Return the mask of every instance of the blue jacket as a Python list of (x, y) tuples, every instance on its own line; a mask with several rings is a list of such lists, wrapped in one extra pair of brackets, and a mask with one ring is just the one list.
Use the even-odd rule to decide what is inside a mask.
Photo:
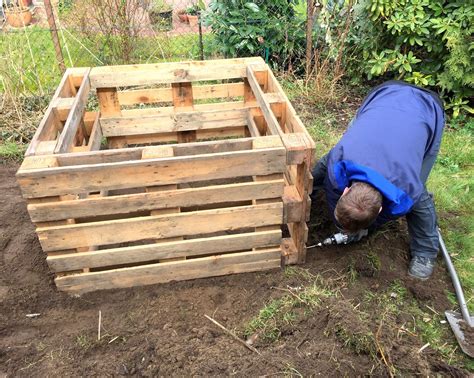
[(360, 181), (369, 183), (381, 192), (383, 196), (382, 212), (377, 220), (376, 224), (407, 214), (419, 199), (424, 190), (424, 183), (420, 177), (421, 166), (426, 156), (438, 154), (444, 123), (444, 113), (442, 103), (434, 93), (403, 82), (391, 81), (376, 87), (364, 100), (349, 128), (339, 142), (329, 153), (327, 167), (328, 171), (324, 184), (329, 206), (332, 213), (345, 187), (349, 187), (352, 181)]

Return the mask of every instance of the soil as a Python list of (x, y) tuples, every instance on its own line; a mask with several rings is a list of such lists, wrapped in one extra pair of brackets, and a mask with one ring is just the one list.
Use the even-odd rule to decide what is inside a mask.
[[(299, 276), (277, 271), (237, 275), (119, 290), (100, 291), (74, 297), (57, 291), (15, 180), (16, 165), (4, 164), (0, 169), (0, 376), (59, 376), (120, 375), (153, 376), (183, 375), (204, 376), (227, 375), (252, 376), (267, 374), (338, 375), (389, 375), (393, 373), (388, 366), (395, 366), (397, 371), (406, 374), (467, 376), (462, 367), (447, 365), (436, 351), (429, 347), (418, 353), (424, 343), (418, 337), (398, 335), (407, 320), (405, 315), (384, 322), (374, 321), (377, 311), (365, 311), (366, 320), (358, 308), (367, 292), (382, 295), (398, 279), (410, 295), (439, 313), (451, 307), (443, 290), (452, 287), (441, 264), (430, 281), (421, 283), (411, 280), (406, 273), (408, 258), (408, 242), (405, 223), (399, 222), (370, 237), (367, 242), (343, 247), (329, 247), (309, 250), (307, 263), (296, 270), (319, 275), (336, 287), (339, 295), (322, 298), (320, 305), (310, 312), (301, 310), (292, 324), (281, 328), (281, 336), (273, 343), (258, 339), (254, 344), (260, 355), (247, 349), (205, 318), (205, 313), (242, 337), (245, 327), (267, 302), (288, 294), (274, 288), (290, 288), (302, 284)], [(314, 210), (311, 238), (316, 240), (332, 232), (325, 210)], [(347, 273), (352, 265), (358, 277), (352, 284), (347, 279)], [(378, 263), (366, 264), (369, 250), (378, 257)], [(97, 336), (99, 310), (102, 318), (101, 340)], [(390, 322), (397, 325), (393, 330), (384, 325)], [(375, 343), (366, 335), (372, 335)]]
[[(459, 322), (460, 328), (460, 329), (464, 337), (463, 350), (470, 356), (474, 357), (474, 328), (469, 326), (468, 323), (463, 320)], [(458, 316), (462, 317), (462, 314)]]

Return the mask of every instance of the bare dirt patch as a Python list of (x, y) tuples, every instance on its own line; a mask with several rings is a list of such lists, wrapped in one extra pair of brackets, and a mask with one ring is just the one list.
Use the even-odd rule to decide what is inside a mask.
[[(364, 299), (367, 293), (381, 299), (398, 279), (407, 289), (408, 300), (418, 299), (440, 313), (450, 307), (443, 290), (451, 286), (443, 269), (439, 267), (431, 280), (422, 284), (410, 280), (406, 273), (408, 259), (406, 231), (402, 222), (373, 236), (364, 243), (338, 248), (326, 248), (309, 251), (307, 264), (290, 274), (280, 271), (238, 275), (120, 290), (100, 291), (77, 297), (71, 297), (56, 290), (14, 176), (17, 167), (7, 164), (0, 167), (0, 375), (14, 376), (51, 375), (55, 376), (120, 375), (154, 376), (159, 375), (191, 375), (195, 376), (286, 374), (320, 375), (364, 374), (389, 375), (394, 367), (400, 373), (429, 375), (439, 373), (449, 375), (467, 375), (459, 366), (448, 366), (437, 352), (430, 348), (417, 352), (423, 344), (419, 337), (400, 331), (408, 320), (406, 314), (394, 312), (381, 317), (375, 309), (368, 311)], [(307, 272), (323, 277), (337, 296), (323, 297), (315, 307), (295, 306), (292, 320), (279, 328), (279, 338), (273, 341), (257, 340), (255, 345), (262, 355), (249, 351), (204, 318), (204, 314), (211, 316), (242, 337), (250, 320), (258, 315), (263, 306), (288, 294), (284, 289), (299, 287), (310, 283)], [(320, 221), (313, 228), (312, 239), (320, 238), (330, 232), (330, 225), (323, 210), (316, 210), (312, 218)], [(102, 338), (97, 341), (98, 310), (102, 313)], [(31, 319), (25, 315), (34, 313), (41, 314)]]

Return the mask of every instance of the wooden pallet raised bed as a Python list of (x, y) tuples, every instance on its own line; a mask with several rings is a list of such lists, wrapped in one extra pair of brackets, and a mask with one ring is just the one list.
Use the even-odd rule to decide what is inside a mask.
[(305, 259), (308, 232), (306, 222), (309, 216), (312, 181), (310, 170), (314, 144), (269, 68), (259, 57), (211, 61), (68, 69), (61, 82), (28, 149), (17, 177), (50, 268), (55, 272), (57, 289), (73, 292), (82, 292), (277, 268), (284, 264), (302, 263)]

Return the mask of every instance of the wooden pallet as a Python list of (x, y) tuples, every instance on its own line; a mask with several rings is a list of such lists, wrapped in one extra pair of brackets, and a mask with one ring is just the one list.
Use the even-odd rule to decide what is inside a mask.
[(100, 289), (118, 288), (276, 268), (284, 264), (302, 263), (305, 259), (312, 178), (310, 173), (314, 144), (268, 66), (259, 57), (210, 61), (68, 69), (61, 81), (29, 147), (17, 177), (50, 268), (56, 273), (56, 285), (61, 290), (80, 293)]

